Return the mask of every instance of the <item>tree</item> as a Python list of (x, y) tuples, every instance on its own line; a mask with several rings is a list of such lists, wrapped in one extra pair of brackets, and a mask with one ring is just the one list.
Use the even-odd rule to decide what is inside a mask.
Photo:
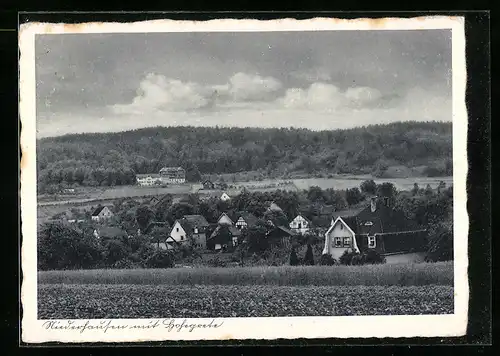
[(432, 225), (429, 231), (429, 237), (427, 249), (427, 259), (430, 261), (447, 261), (453, 259), (453, 225), (451, 219)]
[(320, 265), (328, 266), (332, 266), (335, 265), (336, 262), (334, 258), (329, 254), (322, 254), (320, 258)]
[(314, 258), (313, 254), (312, 245), (308, 243), (306, 253), (304, 259), (304, 264), (307, 265), (314, 265)]
[(145, 263), (146, 268), (172, 268), (175, 264), (174, 257), (169, 251), (161, 250), (155, 250), (151, 255), (146, 258)]
[(377, 185), (374, 180), (364, 180), (366, 181), (362, 182), (360, 186), (361, 190), (363, 193), (372, 195), (375, 194), (377, 189)]
[(419, 185), (416, 183), (415, 182), (413, 188), (411, 192), (412, 192), (412, 195), (418, 195), (418, 194), (420, 190)]
[(346, 189), (346, 200), (349, 206), (354, 205), (362, 201), (363, 200), (363, 196), (359, 188), (355, 187), (351, 189)]
[(145, 230), (154, 216), (154, 212), (146, 205), (143, 205), (136, 209), (136, 220), (138, 224), (140, 229), (143, 231)]
[(394, 184), (389, 182), (385, 182), (379, 185), (378, 184), (376, 191), (378, 196), (386, 197), (390, 199), (394, 199), (395, 198), (397, 194), (397, 190)]
[(432, 196), (434, 193), (431, 186), (429, 185), (431, 184), (427, 184), (425, 191), (425, 195), (430, 196)]
[(295, 266), (299, 264), (299, 260), (295, 250), (295, 248), (292, 248), (290, 255), (290, 257), (289, 262), (291, 266)]

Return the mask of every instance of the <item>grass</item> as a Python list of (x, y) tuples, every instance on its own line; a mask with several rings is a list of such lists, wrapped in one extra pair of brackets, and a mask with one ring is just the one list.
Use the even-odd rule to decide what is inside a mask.
[(449, 286), (320, 286), (220, 286), (214, 285), (190, 286), (146, 285), (79, 285), (45, 284), (38, 287), (38, 319), (124, 318), (255, 317), (316, 316), (383, 315), (448, 314), (453, 313), (453, 287)]
[(267, 267), (197, 268), (152, 269), (100, 270), (42, 271), (38, 273), (38, 284), (104, 284), (109, 285), (116, 284), (149, 285), (257, 285), (286, 286), (414, 286), (437, 285), (453, 286), (453, 262), (442, 262), (440, 263), (402, 264), (368, 265), (362, 266), (289, 266)]

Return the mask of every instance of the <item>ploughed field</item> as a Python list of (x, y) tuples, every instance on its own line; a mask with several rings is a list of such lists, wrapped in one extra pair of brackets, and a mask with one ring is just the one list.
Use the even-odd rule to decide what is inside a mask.
[(214, 268), (182, 268), (150, 270), (112, 270), (56, 271), (39, 272), (38, 299), (38, 319), (93, 318), (165, 318), (226, 317), (319, 316), (453, 314), (453, 263), (418, 264), (363, 266), (302, 266)]

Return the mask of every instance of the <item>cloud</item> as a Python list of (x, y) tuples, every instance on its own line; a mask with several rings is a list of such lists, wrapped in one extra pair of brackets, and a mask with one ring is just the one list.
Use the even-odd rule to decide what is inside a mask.
[(331, 74), (328, 69), (322, 68), (315, 68), (313, 69), (303, 70), (291, 72), (290, 75), (295, 78), (306, 81), (311, 82), (326, 82), (332, 80)]
[(184, 82), (179, 80), (167, 78), (162, 75), (150, 73), (141, 82), (136, 96), (130, 104), (117, 104), (110, 107), (115, 114), (136, 114), (154, 111), (187, 111), (208, 108), (218, 104), (237, 103), (269, 100), (281, 87), (281, 83), (274, 78), (238, 73), (229, 78), (227, 83), (220, 85), (203, 85), (192, 82)]
[(285, 108), (289, 108), (319, 110), (325, 110), (329, 111), (347, 107), (361, 107), (370, 106), (377, 103), (382, 97), (380, 91), (374, 88), (364, 87), (357, 87), (349, 88), (345, 91), (341, 91), (337, 86), (331, 84), (321, 83), (313, 83), (308, 89), (292, 88), (287, 90), (284, 97), (279, 100)]

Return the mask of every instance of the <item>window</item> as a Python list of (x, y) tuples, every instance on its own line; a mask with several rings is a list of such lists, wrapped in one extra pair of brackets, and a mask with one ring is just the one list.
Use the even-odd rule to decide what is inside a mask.
[(375, 248), (376, 246), (376, 240), (375, 236), (368, 236), (368, 247), (371, 248)]
[(181, 236), (181, 240), (184, 240), (184, 236)]
[(335, 237), (335, 239), (334, 246), (336, 247), (340, 247), (342, 246), (342, 242), (341, 237)]
[(370, 221), (367, 221), (367, 223), (366, 221), (364, 225), (367, 226), (371, 226), (374, 224)]
[(350, 245), (350, 237), (344, 237), (343, 239), (343, 243), (344, 247), (349, 247)]
[(194, 233), (197, 234), (198, 232), (198, 228), (194, 228)]
[(176, 231), (177, 232), (179, 232), (179, 228), (177, 226)]
[(343, 230), (344, 228), (343, 224), (340, 224), (340, 229)]
[(302, 224), (300, 223), (298, 223), (298, 229), (301, 229), (302, 228)]

